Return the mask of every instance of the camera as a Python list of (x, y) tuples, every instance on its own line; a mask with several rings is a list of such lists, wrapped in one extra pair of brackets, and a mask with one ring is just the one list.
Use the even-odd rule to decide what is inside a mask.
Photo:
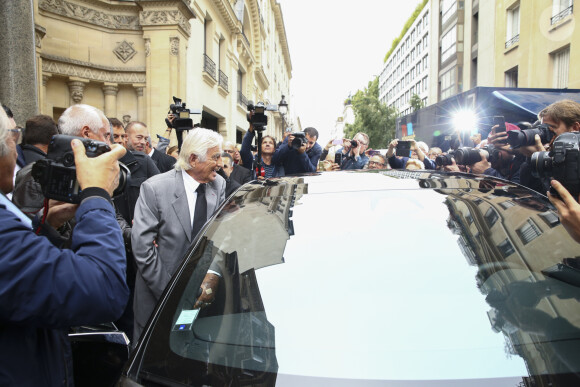
[(189, 130), (193, 128), (193, 123), (191, 117), (190, 119), (191, 114), (201, 114), (201, 111), (193, 111), (186, 108), (186, 103), (179, 98), (173, 96), (174, 104), (171, 104), (169, 110), (168, 114), (173, 114), (175, 117), (172, 122), (166, 118), (165, 120), (168, 127), (172, 127), (178, 131)]
[(472, 165), (482, 160), (482, 156), (480, 151), (484, 150), (487, 154), (487, 160), (490, 164), (494, 164), (497, 161), (499, 161), (499, 150), (490, 144), (480, 149), (465, 147), (458, 148), (454, 153), (454, 157), (457, 165), (463, 165), (467, 166)]
[(358, 147), (359, 144), (358, 143), (356, 140), (350, 140), (351, 146), (351, 148), (355, 148)]
[[(48, 147), (47, 157), (38, 161), (33, 165), (31, 173), (33, 177), (41, 186), (43, 194), (46, 198), (72, 203), (80, 203), (80, 195), (81, 191), (76, 176), (76, 171), (74, 155), (71, 145), (72, 139), (79, 139), (85, 147), (87, 157), (96, 157), (111, 150), (106, 143), (85, 138), (63, 135), (54, 135)], [(120, 170), (120, 175), (119, 184), (112, 196), (120, 195), (124, 190), (130, 175), (128, 168), (123, 164), (119, 162)]]
[(301, 132), (296, 132), (298, 133), (294, 133), (291, 135), (295, 137), (294, 138), (290, 145), (291, 149), (292, 148), (298, 149), (302, 147), (302, 145), (307, 143), (306, 136), (305, 138), (305, 133)]
[(452, 160), (454, 157), (454, 152), (449, 152), (449, 153), (438, 155), (435, 160), (436, 165), (439, 166), (443, 166), (452, 165)]
[(523, 146), (530, 146), (535, 144), (535, 134), (539, 134), (542, 144), (545, 144), (550, 142), (554, 136), (553, 132), (549, 130), (548, 124), (540, 124), (531, 128), (523, 130), (513, 130), (508, 132), (508, 137), (507, 141), (514, 150)]
[[(558, 136), (553, 143), (551, 151), (537, 152), (533, 153), (531, 159), (531, 169), (532, 175), (538, 178), (548, 178), (552, 177), (560, 182), (577, 201), (580, 193), (580, 162), (579, 151), (580, 133), (572, 132), (567, 132)], [(551, 186), (550, 192), (555, 195), (556, 193)]]
[(268, 116), (264, 113), (267, 111), (277, 111), (277, 105), (266, 105), (262, 102), (258, 102), (258, 103), (254, 105), (254, 102), (250, 100), (247, 105), (248, 112), (253, 112), (251, 120), (248, 113), (247, 118), (249, 122), (250, 122), (255, 130), (259, 132), (263, 131), (267, 125), (268, 121)]

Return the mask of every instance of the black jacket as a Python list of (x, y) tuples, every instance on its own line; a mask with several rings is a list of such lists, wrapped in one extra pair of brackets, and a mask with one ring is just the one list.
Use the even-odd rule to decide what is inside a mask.
[(157, 150), (155, 150), (151, 157), (155, 163), (160, 172), (163, 173), (173, 169), (174, 165), (175, 165), (176, 159), (168, 155)]
[(232, 172), (230, 175), (230, 179), (237, 182), (241, 185), (242, 185), (250, 181), (251, 181), (252, 175), (252, 171), (249, 169), (245, 167), (235, 164), (234, 164)]

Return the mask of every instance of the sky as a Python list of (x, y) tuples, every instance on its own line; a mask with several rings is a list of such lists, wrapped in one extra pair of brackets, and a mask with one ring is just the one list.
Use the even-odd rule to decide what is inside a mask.
[(277, 0), (281, 4), (292, 65), (292, 78), (290, 82), (290, 98), (288, 99), (290, 115), (298, 115), (303, 128), (310, 126), (317, 128), (320, 134), (319, 142), (323, 147), (329, 139), (330, 133), (338, 117), (342, 115), (344, 100), (367, 86), (369, 81), (380, 74), (385, 56), (391, 46), (393, 40), (398, 37), (405, 23), (421, 0)]

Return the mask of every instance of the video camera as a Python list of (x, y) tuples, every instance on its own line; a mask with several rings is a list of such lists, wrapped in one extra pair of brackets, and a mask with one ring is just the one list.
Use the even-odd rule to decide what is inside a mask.
[(262, 102), (258, 102), (255, 106), (253, 101), (249, 100), (247, 106), (247, 111), (253, 113), (251, 119), (249, 113), (247, 115), (247, 119), (252, 125), (255, 130), (259, 132), (263, 131), (267, 125), (268, 121), (268, 116), (264, 113), (267, 111), (276, 111), (278, 110), (276, 105), (266, 105)]
[(175, 117), (173, 121), (171, 121), (167, 118), (165, 119), (167, 126), (173, 128), (177, 131), (190, 130), (193, 128), (193, 123), (191, 118), (191, 114), (201, 114), (201, 111), (197, 110), (191, 110), (186, 108), (186, 103), (179, 98), (173, 96), (174, 104), (170, 105), (168, 114), (173, 114)]
[[(552, 177), (560, 182), (570, 193), (577, 202), (580, 192), (580, 153), (579, 149), (580, 133), (572, 132), (567, 132), (558, 136), (553, 143), (551, 151), (536, 152), (532, 154), (531, 161), (531, 169), (532, 175), (538, 178), (548, 178)], [(550, 187), (550, 193), (557, 195), (556, 191)]]
[(512, 130), (508, 132), (507, 131), (508, 137), (507, 141), (514, 150), (523, 146), (530, 146), (535, 144), (535, 134), (539, 134), (542, 144), (545, 144), (550, 142), (554, 136), (553, 132), (549, 130), (548, 124), (539, 124), (531, 128), (522, 130)]
[[(76, 171), (74, 155), (71, 145), (72, 139), (79, 139), (85, 147), (87, 157), (96, 157), (111, 150), (111, 148), (106, 143), (85, 138), (63, 135), (54, 135), (49, 144), (46, 159), (38, 160), (33, 166), (31, 172), (32, 176), (41, 186), (43, 194), (46, 198), (72, 203), (80, 203), (80, 195), (81, 191), (76, 176)], [(122, 193), (125, 189), (127, 182), (130, 177), (130, 171), (124, 164), (119, 162), (120, 170), (119, 184), (112, 196), (116, 196)]]

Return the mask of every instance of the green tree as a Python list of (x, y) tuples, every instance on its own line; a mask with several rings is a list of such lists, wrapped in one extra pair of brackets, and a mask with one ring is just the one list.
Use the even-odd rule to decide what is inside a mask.
[(352, 97), (352, 104), (355, 115), (355, 120), (354, 124), (347, 124), (345, 128), (345, 136), (351, 138), (358, 132), (365, 132), (369, 137), (370, 142), (369, 147), (375, 149), (386, 148), (391, 140), (395, 137), (396, 118), (398, 114), (396, 108), (388, 107), (379, 101), (379, 80), (377, 76), (376, 78), (368, 83), (368, 87), (363, 90), (358, 90), (356, 94)]
[(423, 101), (421, 99), (419, 95), (415, 94), (413, 94), (410, 99), (410, 101), (409, 103), (411, 107), (413, 110), (414, 111), (418, 110), (424, 107)]

